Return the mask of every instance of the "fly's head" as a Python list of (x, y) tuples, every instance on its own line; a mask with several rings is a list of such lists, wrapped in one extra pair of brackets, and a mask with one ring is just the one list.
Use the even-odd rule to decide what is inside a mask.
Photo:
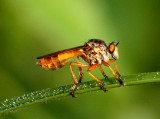
[(112, 57), (112, 58), (116, 60), (117, 58), (118, 60), (119, 56), (118, 47), (117, 47), (119, 43), (120, 42), (117, 43), (113, 42), (109, 44), (108, 51)]

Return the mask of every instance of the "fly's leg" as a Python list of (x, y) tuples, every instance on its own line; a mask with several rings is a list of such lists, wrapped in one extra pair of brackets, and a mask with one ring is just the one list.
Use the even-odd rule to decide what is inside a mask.
[(108, 61), (106, 62), (109, 63), (114, 63), (115, 65), (116, 74), (120, 77), (121, 76), (118, 70), (117, 64), (115, 60), (111, 59)]
[[(79, 77), (78, 82), (81, 83), (82, 75), (83, 75), (82, 70), (81, 66), (80, 68), (79, 66)], [(77, 62), (81, 62), (79, 60), (79, 55), (77, 58)]]
[(122, 78), (118, 77), (112, 68), (107, 62), (103, 62), (104, 65), (108, 67), (109, 67), (109, 68), (113, 75), (114, 75), (121, 85), (121, 86), (125, 86), (125, 85), (121, 79)]
[(100, 80), (90, 72), (101, 65), (97, 64), (93, 64), (95, 65), (91, 65), (88, 70), (88, 72), (100, 85), (103, 91), (107, 91), (109, 89), (104, 88), (103, 84), (102, 84), (101, 80)]
[(83, 68), (79, 67), (79, 78), (78, 82), (81, 83), (81, 81), (83, 73), (82, 74), (82, 69)]
[(70, 68), (74, 82), (74, 85), (73, 85), (71, 93), (72, 97), (75, 97), (74, 93), (77, 85), (78, 83), (78, 82), (72, 68), (72, 66), (81, 67), (79, 68), (84, 67), (88, 67), (88, 65), (78, 62), (73, 62), (70, 64)]
[(105, 78), (106, 79), (108, 79), (108, 77), (104, 72), (100, 65), (99, 64), (99, 68), (101, 72)]

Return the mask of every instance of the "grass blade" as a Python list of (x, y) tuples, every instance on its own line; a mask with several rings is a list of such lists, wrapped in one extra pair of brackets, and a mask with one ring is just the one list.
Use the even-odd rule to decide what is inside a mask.
[[(25, 94), (19, 97), (15, 97), (11, 99), (6, 99), (5, 101), (1, 102), (0, 103), (0, 113), (6, 113), (12, 111), (31, 105), (35, 103), (43, 102), (48, 100), (56, 98), (71, 95), (69, 94), (73, 85), (72, 83), (71, 85), (61, 86), (62, 87), (44, 89), (40, 91), (30, 92), (32, 93)], [(151, 72), (147, 73), (141, 73), (124, 76), (122, 76), (122, 79), (126, 85), (127, 86), (144, 84), (149, 83), (153, 83), (160, 82), (160, 72)], [(94, 80), (92, 81), (83, 82), (79, 84), (78, 85), (76, 89), (75, 94), (85, 93), (91, 91), (100, 90), (100, 85)], [(113, 77), (106, 80), (107, 79), (104, 79), (102, 81), (103, 83), (105, 88), (113, 88), (120, 87), (120, 85), (118, 81)]]

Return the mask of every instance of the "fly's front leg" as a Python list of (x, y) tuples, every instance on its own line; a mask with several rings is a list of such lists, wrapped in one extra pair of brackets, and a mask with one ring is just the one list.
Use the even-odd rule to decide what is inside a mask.
[(109, 67), (109, 68), (112, 73), (117, 79), (121, 85), (121, 86), (125, 86), (125, 85), (119, 76), (118, 77), (112, 68), (107, 62), (103, 62), (104, 65), (108, 67)]
[(118, 70), (117, 64), (115, 60), (111, 59), (108, 61), (106, 62), (109, 63), (114, 63), (115, 64), (115, 68), (116, 72), (119, 77), (121, 76)]
[(74, 92), (78, 83), (75, 75), (73, 71), (72, 66), (81, 67), (79, 68), (84, 67), (88, 67), (88, 65), (78, 62), (73, 62), (70, 64), (70, 68), (74, 82), (74, 85), (73, 85), (71, 93), (72, 97), (75, 97)]
[[(100, 65), (98, 64), (93, 64), (95, 65), (91, 65), (88, 70), (88, 72), (98, 83), (99, 81), (99, 85), (100, 84), (103, 91), (107, 91), (109, 89), (104, 88), (104, 87), (101, 80), (100, 80), (95, 76), (91, 73), (91, 71), (98, 67), (100, 67)], [(100, 70), (101, 70), (101, 69), (100, 68)]]

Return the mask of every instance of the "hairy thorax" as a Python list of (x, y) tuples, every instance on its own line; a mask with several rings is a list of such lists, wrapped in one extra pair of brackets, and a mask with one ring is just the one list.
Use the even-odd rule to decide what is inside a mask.
[(89, 41), (85, 44), (90, 48), (84, 49), (84, 52), (82, 56), (81, 57), (87, 62), (91, 65), (96, 64), (101, 64), (104, 60), (106, 63), (109, 59), (109, 53), (107, 51), (107, 46), (104, 41), (98, 39), (94, 39)]

